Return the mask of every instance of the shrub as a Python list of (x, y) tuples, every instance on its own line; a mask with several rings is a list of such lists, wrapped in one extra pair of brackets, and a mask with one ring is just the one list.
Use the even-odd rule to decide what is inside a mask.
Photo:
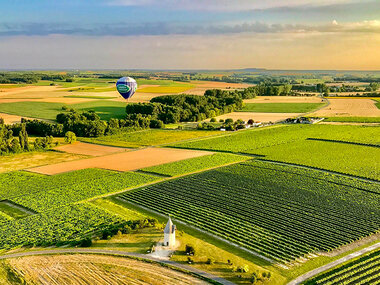
[(187, 258), (187, 263), (190, 264), (194, 263), (194, 260), (190, 257)]
[(216, 118), (214, 118), (214, 117), (210, 119), (210, 122), (216, 122), (217, 121)]
[(232, 124), (233, 123), (233, 119), (232, 118), (228, 118), (225, 120), (225, 124)]
[(152, 119), (150, 122), (150, 128), (156, 128), (160, 129), (165, 127), (165, 126), (163, 122), (163, 121), (155, 119)]
[(216, 261), (212, 258), (208, 258), (206, 262), (206, 264), (213, 265), (215, 262)]
[(81, 247), (90, 247), (92, 244), (92, 239), (88, 237), (82, 240), (81, 241), (79, 245)]
[(193, 246), (191, 245), (186, 245), (185, 251), (187, 255), (193, 255), (191, 256), (195, 255), (195, 250)]
[(70, 131), (69, 131), (65, 133), (65, 139), (64, 137), (65, 142), (71, 144), (75, 142), (76, 142), (76, 137), (75, 133), (74, 133)]

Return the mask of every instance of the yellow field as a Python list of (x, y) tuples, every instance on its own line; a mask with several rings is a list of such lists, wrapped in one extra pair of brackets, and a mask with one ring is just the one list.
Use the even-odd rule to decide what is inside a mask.
[(9, 261), (10, 266), (25, 280), (27, 284), (69, 284), (73, 285), (92, 284), (151, 284), (155, 285), (164, 284), (208, 284), (196, 278), (161, 266), (131, 259), (119, 257), (95, 255), (79, 255), (34, 256), (11, 259)]
[(179, 93), (184, 92), (193, 88), (193, 86), (192, 85), (189, 85), (185, 86), (166, 86), (148, 87), (138, 89), (137, 93)]

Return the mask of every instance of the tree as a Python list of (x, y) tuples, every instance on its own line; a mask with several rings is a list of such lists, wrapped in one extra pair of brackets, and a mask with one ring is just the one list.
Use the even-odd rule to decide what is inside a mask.
[(71, 144), (75, 142), (76, 142), (76, 137), (75, 133), (74, 133), (70, 131), (69, 131), (65, 133), (65, 139), (64, 137), (65, 142)]
[(185, 250), (186, 254), (189, 255), (195, 255), (195, 250), (193, 246), (191, 245), (186, 245)]
[(22, 151), (23, 150), (29, 151), (30, 149), (28, 138), (28, 134), (26, 130), (26, 124), (24, 123), (21, 124), (21, 129), (19, 133), (19, 140)]

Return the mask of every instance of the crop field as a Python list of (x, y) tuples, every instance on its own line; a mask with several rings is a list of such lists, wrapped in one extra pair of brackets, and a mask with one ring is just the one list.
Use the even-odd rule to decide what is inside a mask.
[(132, 151), (122, 152), (80, 160), (64, 162), (50, 165), (37, 167), (28, 169), (28, 171), (42, 174), (51, 175), (72, 171), (91, 168), (99, 168), (123, 172), (137, 170), (143, 168), (172, 162), (211, 154), (210, 152), (168, 148), (146, 148)]
[(190, 130), (174, 130), (152, 129), (147, 130), (130, 132), (94, 138), (80, 138), (81, 141), (99, 144), (123, 147), (128, 147), (133, 148), (166, 144), (167, 144), (179, 141), (194, 139), (203, 137), (214, 136), (222, 134), (222, 132), (218, 131)]
[(249, 159), (249, 157), (231, 154), (225, 153), (218, 153), (215, 154), (193, 158), (188, 159), (175, 162), (155, 166), (141, 169), (141, 170), (149, 173), (153, 173), (168, 176), (176, 176), (197, 171), (199, 171), (211, 168), (245, 160)]
[[(21, 116), (44, 119), (51, 120), (55, 120), (57, 114), (62, 112), (62, 107), (67, 105), (60, 103), (36, 102), (23, 101), (23, 102), (4, 103), (0, 104), (0, 112)], [(125, 108), (126, 104), (125, 102), (121, 102), (105, 100), (97, 100), (93, 101), (75, 104), (72, 104), (68, 107), (81, 111), (93, 110), (102, 118), (100, 119), (108, 120), (111, 118), (125, 118)]]
[(324, 103), (247, 103), (243, 108), (241, 111), (246, 112), (279, 113), (305, 113), (316, 109), (324, 105)]
[(327, 284), (331, 285), (346, 284), (380, 284), (380, 274), (379, 270), (380, 266), (380, 250), (376, 250), (372, 252), (360, 257), (350, 261), (331, 270), (327, 272), (321, 274), (303, 283), (308, 285), (315, 284), (322, 285)]
[(280, 161), (297, 164), (329, 170), (351, 175), (359, 176), (377, 180), (380, 180), (380, 163), (376, 158), (380, 157), (380, 148), (378, 147), (356, 145), (343, 143), (307, 140), (292, 143), (279, 145), (268, 148), (258, 150), (256, 154), (265, 155), (265, 159)]
[(47, 176), (23, 172), (8, 172), (0, 175), (0, 200), (6, 199), (30, 210), (38, 213), (25, 217), (21, 217), (17, 220), (9, 219), (4, 215), (0, 219), (0, 249), (9, 249), (23, 245), (47, 244), (79, 240), (85, 235), (113, 224), (121, 220), (91, 204), (76, 203), (101, 195), (106, 194), (141, 185), (157, 180), (157, 177), (139, 173), (120, 173), (111, 171), (95, 169), (87, 169), (80, 171), (72, 172), (54, 176)]
[(363, 123), (380, 123), (380, 117), (327, 117), (329, 118), (324, 118), (326, 119), (322, 122), (344, 122)]
[(210, 284), (206, 282), (186, 274), (158, 265), (123, 257), (81, 254), (71, 255), (36, 256), (17, 258), (9, 260), (9, 266), (13, 268), (15, 272), (25, 280), (26, 284), (38, 284), (42, 285), (59, 284), (138, 284), (142, 285), (147, 284), (156, 285), (165, 284), (192, 285)]
[(0, 199), (7, 199), (37, 212), (42, 212), (104, 194), (110, 193), (133, 187), (151, 182), (157, 179), (156, 177), (144, 174), (127, 172), (123, 173), (105, 170), (95, 169), (87, 169), (83, 170), (61, 174), (53, 176), (47, 176), (22, 172), (11, 172), (0, 175)]
[(191, 175), (126, 192), (120, 196), (128, 201), (144, 206), (164, 214), (170, 214), (174, 217), (247, 248), (255, 251), (277, 262), (286, 263), (323, 251), (329, 251), (374, 233), (380, 229), (380, 212), (379, 187), (377, 183), (372, 183), (323, 172), (253, 160), (200, 173)]
[(324, 108), (323, 108), (312, 114), (312, 116), (327, 117), (333, 117), (337, 116), (347, 117), (353, 116), (354, 117), (380, 117), (380, 109), (377, 108), (374, 101), (370, 99), (333, 99), (329, 98), (330, 105)]
[(161, 93), (165, 94), (180, 93), (184, 92), (193, 88), (195, 86), (191, 85), (185, 85), (181, 86), (163, 86), (151, 87), (147, 87), (139, 89), (138, 90), (139, 93)]

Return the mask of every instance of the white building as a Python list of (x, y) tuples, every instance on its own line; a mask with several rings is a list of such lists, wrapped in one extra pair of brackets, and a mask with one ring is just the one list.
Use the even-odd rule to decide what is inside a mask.
[(173, 224), (171, 219), (169, 215), (169, 219), (165, 227), (164, 232), (164, 246), (173, 247), (175, 246), (176, 241), (175, 236), (176, 226)]

